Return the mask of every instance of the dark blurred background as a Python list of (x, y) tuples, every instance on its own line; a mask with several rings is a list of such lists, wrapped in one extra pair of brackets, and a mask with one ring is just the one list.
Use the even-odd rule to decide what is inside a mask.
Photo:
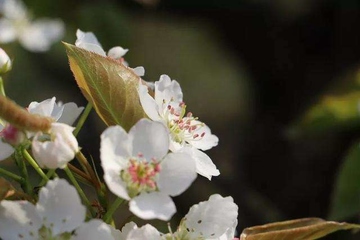
[[(188, 191), (176, 199), (180, 217), (187, 213), (189, 207), (195, 203), (205, 200), (213, 193), (232, 196), (239, 207), (239, 231), (246, 227), (276, 221), (313, 216), (328, 218), (334, 201), (339, 172), (347, 158), (350, 146), (357, 143), (360, 127), (358, 108), (360, 78), (358, 72), (360, 60), (360, 2), (353, 0), (206, 0), (140, 0), (136, 1), (94, 0), (90, 1), (58, 0), (26, 0), (26, 4), (36, 18), (41, 17), (61, 18), (66, 24), (65, 42), (75, 43), (75, 29), (94, 32), (106, 50), (117, 45), (130, 49), (125, 58), (131, 66), (144, 66), (146, 70), (145, 80), (156, 81), (161, 74), (167, 74), (181, 83), (188, 109), (210, 126), (220, 140), (219, 146), (207, 152), (221, 171), (221, 175), (210, 182), (200, 176)], [(87, 104), (77, 87), (69, 67), (64, 48), (60, 43), (54, 45), (49, 52), (42, 54), (29, 53), (16, 43), (2, 46), (15, 59), (13, 71), (6, 76), (7, 95), (24, 106), (33, 100), (40, 101), (53, 96), (64, 102), (73, 101), (81, 105)], [(94, 112), (81, 132), (79, 141), (85, 153), (98, 161), (99, 135), (105, 128)], [(325, 239), (358, 239), (360, 235), (337, 233)], [(338, 219), (359, 223), (357, 211)], [(360, 196), (356, 192), (353, 196), (358, 203)]]

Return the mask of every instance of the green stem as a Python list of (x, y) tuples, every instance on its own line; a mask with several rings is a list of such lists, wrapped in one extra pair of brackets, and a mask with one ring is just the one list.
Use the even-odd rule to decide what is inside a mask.
[(36, 171), (46, 182), (50, 180), (49, 179), (47, 176), (38, 165), (36, 162), (28, 152), (26, 149), (22, 149), (24, 150), (22, 152), (24, 157), (29, 163)]
[(78, 122), (74, 131), (73, 132), (74, 136), (78, 136), (77, 135), (81, 129), (87, 118), (92, 109), (92, 104), (88, 102), (88, 103), (85, 108), (85, 109), (82, 114)]
[(90, 213), (94, 218), (95, 214), (94, 210), (93, 210), (89, 200), (87, 198), (85, 194), (80, 186), (72, 173), (68, 167), (66, 166), (64, 169), (65, 172), (74, 186), (77, 190), (80, 196), (90, 212)]
[(4, 169), (0, 168), (0, 174), (8, 177), (20, 183), (24, 183), (24, 178), (21, 177), (11, 172)]
[(106, 213), (103, 218), (104, 222), (108, 223), (109, 225), (112, 220), (112, 217), (116, 210), (124, 201), (125, 200), (121, 198), (117, 198), (112, 204)]
[(4, 82), (1, 76), (0, 77), (0, 94), (4, 96), (6, 96), (4, 86)]
[[(57, 169), (50, 169), (47, 173), (46, 175), (49, 180), (55, 173), (55, 177), (56, 175), (55, 170)], [(46, 183), (48, 181), (43, 178), (39, 184), (39, 186), (44, 186)]]
[(15, 150), (14, 156), (16, 164), (18, 167), (22, 178), (24, 179), (22, 185), (21, 183), (21, 187), (24, 191), (26, 193), (30, 195), (34, 194), (33, 193), (33, 189), (30, 182), (28, 174), (27, 169), (22, 152), (19, 148), (18, 150)]

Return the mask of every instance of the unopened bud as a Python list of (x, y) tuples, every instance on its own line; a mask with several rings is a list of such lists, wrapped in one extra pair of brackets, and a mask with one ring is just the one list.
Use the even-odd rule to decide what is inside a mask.
[(5, 73), (11, 70), (12, 64), (11, 60), (5, 51), (1, 48), (0, 49), (0, 74)]

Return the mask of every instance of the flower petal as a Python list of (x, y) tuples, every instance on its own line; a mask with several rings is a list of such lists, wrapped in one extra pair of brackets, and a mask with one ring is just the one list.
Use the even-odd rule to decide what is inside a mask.
[[(204, 126), (197, 128), (194, 132), (194, 134), (198, 134), (199, 136), (203, 135), (204, 136), (200, 139), (194, 138), (196, 139), (188, 140), (189, 144), (190, 144), (196, 148), (200, 149), (204, 151), (211, 149), (213, 147), (218, 145), (218, 142), (219, 140), (217, 136), (212, 134), (210, 129), (208, 126), (204, 125)], [(193, 121), (194, 125), (195, 124), (201, 125), (202, 123), (199, 121)]]
[(136, 67), (132, 69), (135, 73), (137, 76), (141, 77), (145, 75), (145, 71), (144, 67), (140, 66), (138, 67)]
[(79, 117), (82, 112), (84, 108), (85, 107), (78, 107), (75, 103), (71, 102), (65, 104), (61, 107), (63, 107), (63, 111), (60, 118), (57, 121), (61, 123), (64, 123), (69, 125), (73, 125), (73, 124), (78, 117)]
[[(27, 108), (30, 113), (34, 114), (38, 114), (38, 115), (50, 117), (54, 109), (56, 99), (54, 96), (53, 98), (47, 99), (39, 103), (39, 102), (34, 101), (29, 104), (28, 108)], [(53, 117), (60, 117), (61, 113), (62, 112), (58, 110), (56, 116)], [(55, 120), (57, 120), (56, 118)]]
[(155, 121), (161, 121), (162, 119), (160, 118), (159, 111), (159, 107), (156, 102), (155, 99), (150, 96), (148, 92), (148, 88), (145, 84), (144, 86), (140, 80), (138, 90), (140, 101), (145, 113), (146, 113), (149, 118)]
[(44, 18), (35, 21), (23, 28), (23, 29), (20, 33), (19, 37), (19, 41), (23, 47), (30, 51), (35, 52), (43, 52), (49, 50), (51, 45), (59, 40), (63, 37), (65, 29), (63, 21), (57, 19), (53, 20)]
[(32, 152), (40, 167), (44, 167), (52, 169), (59, 168), (64, 168), (68, 162), (72, 160), (75, 156), (75, 154), (79, 151), (77, 139), (75, 137), (72, 132), (74, 128), (65, 124), (61, 123), (51, 123), (51, 133), (54, 139), (53, 141), (40, 141), (41, 136), (40, 132), (35, 135), (32, 144)]
[(21, 236), (25, 239), (35, 240), (39, 239), (38, 236), (38, 230), (41, 226), (40, 219), (35, 210), (35, 206), (30, 203), (26, 201), (10, 201), (4, 200), (0, 202), (0, 237), (3, 239), (19, 239), (19, 236)]
[(149, 119), (141, 119), (129, 130), (129, 137), (132, 141), (133, 148), (132, 152), (132, 156), (137, 156), (140, 152), (144, 157), (145, 159), (150, 160), (154, 158), (157, 160), (161, 160), (165, 156), (168, 151), (169, 145), (169, 136), (166, 127), (162, 123), (150, 121)]
[(216, 166), (212, 161), (208, 155), (201, 151), (193, 147), (185, 147), (180, 151), (186, 153), (192, 156), (195, 160), (197, 173), (211, 180), (212, 176), (216, 176), (220, 175), (220, 173)]
[(99, 240), (97, 239), (106, 240), (114, 240), (119, 238), (113, 238), (116, 237), (112, 235), (112, 231), (109, 225), (98, 219), (93, 219), (83, 224), (76, 230), (75, 235), (72, 239), (77, 240)]
[(83, 49), (94, 52), (100, 55), (105, 57), (107, 55), (106, 54), (101, 45), (94, 34), (91, 32), (82, 32), (79, 28), (76, 33), (77, 39), (75, 43), (76, 46)]
[(17, 36), (17, 34), (14, 24), (13, 26), (13, 22), (7, 19), (0, 19), (0, 43), (7, 43), (11, 42), (15, 40)]
[(161, 220), (166, 221), (170, 220), (173, 215), (176, 211), (175, 205), (171, 198), (167, 195), (160, 192), (153, 192), (149, 193), (143, 193), (136, 197), (131, 200), (129, 204), (130, 211), (139, 217), (146, 220), (150, 219), (154, 219), (156, 218)]
[(86, 213), (86, 208), (82, 204), (79, 196), (75, 188), (69, 184), (66, 180), (57, 178), (48, 182), (45, 187), (41, 188), (39, 195), (39, 200), (36, 207), (37, 211), (42, 218), (43, 223), (47, 228), (52, 229), (52, 233), (55, 235), (65, 232), (70, 232), (77, 228), (84, 222)]
[(131, 146), (129, 137), (125, 130), (120, 126), (110, 126), (101, 134), (100, 155), (102, 166), (104, 169), (110, 169), (114, 166), (115, 168), (120, 165), (123, 168), (127, 167), (128, 162), (128, 158), (131, 157), (132, 146)]
[(189, 234), (192, 239), (200, 238), (217, 238), (221, 236), (226, 233), (229, 228), (232, 228), (237, 218), (238, 207), (233, 201), (232, 197), (226, 197), (224, 198), (218, 194), (213, 194), (208, 200), (192, 206), (189, 211), (184, 218), (185, 220), (186, 229), (190, 229)]
[(14, 153), (14, 149), (11, 145), (4, 142), (0, 140), (0, 161), (5, 159), (11, 156), (12, 153)]
[(161, 170), (159, 174), (159, 178), (157, 182), (158, 187), (160, 191), (172, 196), (176, 196), (180, 194), (186, 190), (197, 177), (196, 171), (195, 160), (189, 155), (185, 153), (169, 153), (161, 163)]
[(112, 167), (107, 167), (109, 168), (104, 167), (104, 163), (102, 161), (102, 165), (104, 170), (104, 179), (110, 191), (116, 195), (117, 196), (127, 200), (130, 200), (130, 198), (127, 191), (127, 187), (125, 182), (121, 179), (120, 174), (122, 168), (118, 165), (112, 165)]
[(121, 233), (119, 237), (119, 238), (116, 239), (120, 240), (128, 240), (128, 235), (132, 230), (137, 229), (137, 225), (133, 222), (129, 222), (128, 224), (127, 222), (121, 230)]
[(183, 96), (181, 88), (179, 83), (175, 80), (171, 80), (169, 76), (167, 75), (161, 75), (159, 81), (155, 83), (155, 100), (157, 104), (161, 106), (164, 100), (167, 103), (171, 102), (169, 101), (171, 100), (175, 102), (181, 103), (183, 100)]
[(119, 46), (118, 46), (111, 48), (108, 52), (107, 56), (114, 59), (121, 59), (128, 51), (128, 49), (125, 49)]
[(161, 237), (161, 235), (156, 228), (149, 224), (147, 224), (139, 228), (135, 229), (130, 232), (127, 238), (127, 240), (142, 240), (146, 239), (157, 240), (163, 239)]

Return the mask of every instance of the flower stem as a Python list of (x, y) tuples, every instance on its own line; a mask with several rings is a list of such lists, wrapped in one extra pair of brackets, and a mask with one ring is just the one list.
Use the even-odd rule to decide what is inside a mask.
[[(50, 169), (47, 173), (46, 175), (49, 180), (53, 175), (57, 176), (57, 174), (55, 172), (56, 169)], [(44, 186), (46, 184), (47, 180), (43, 178), (39, 184), (39, 186)]]
[(26, 165), (24, 159), (22, 152), (20, 149), (16, 149), (14, 154), (15, 162), (18, 167), (22, 178), (23, 178), (23, 183), (22, 181), (21, 187), (24, 191), (26, 193), (30, 195), (34, 194), (33, 193), (33, 189), (31, 184), (29, 178)]
[(4, 96), (6, 96), (4, 86), (4, 82), (1, 76), (0, 77), (0, 94)]
[(78, 122), (74, 131), (73, 132), (74, 136), (78, 136), (77, 135), (81, 129), (87, 118), (89, 114), (92, 109), (92, 104), (88, 102)]
[(90, 178), (93, 185), (97, 190), (100, 190), (101, 186), (101, 185), (97, 176), (86, 158), (82, 153), (80, 150), (76, 155), (76, 159), (77, 159), (84, 170)]
[(24, 184), (24, 178), (21, 177), (13, 173), (2, 168), (0, 168), (0, 174), (4, 176), (6, 176), (22, 184), (23, 182)]
[(80, 186), (72, 173), (68, 167), (66, 166), (64, 169), (65, 172), (74, 186), (77, 190), (80, 196), (90, 212), (90, 213), (94, 218), (95, 214), (94, 210), (93, 210), (89, 200), (87, 198), (85, 194)]
[(50, 180), (49, 179), (48, 177), (42, 170), (38, 165), (36, 162), (28, 152), (26, 149), (22, 149), (24, 150), (22, 152), (24, 157), (29, 163), (36, 171), (46, 182)]
[(125, 200), (121, 198), (117, 198), (111, 205), (106, 213), (103, 218), (104, 222), (108, 223), (109, 225), (112, 220), (112, 217), (116, 210), (124, 201)]

